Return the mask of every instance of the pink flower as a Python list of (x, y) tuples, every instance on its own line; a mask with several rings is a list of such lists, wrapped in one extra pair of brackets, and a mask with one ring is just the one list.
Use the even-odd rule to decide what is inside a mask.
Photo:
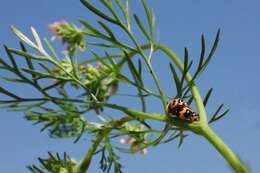
[(48, 25), (48, 29), (54, 34), (51, 38), (52, 41), (56, 39), (57, 39), (61, 40), (62, 44), (64, 44), (66, 45), (66, 49), (68, 50), (70, 54), (74, 54), (76, 49), (79, 49), (80, 51), (84, 51), (86, 47), (86, 43), (84, 39), (85, 34), (84, 34), (83, 30), (80, 29), (76, 26), (75, 25), (64, 20), (60, 20)]
[(125, 144), (132, 145), (135, 141), (135, 139), (133, 138), (126, 138), (128, 139), (124, 138), (121, 138), (120, 141), (121, 144)]
[(60, 20), (48, 25), (48, 29), (55, 34), (51, 37), (51, 39), (52, 41), (56, 39), (61, 39), (63, 38), (59, 35), (58, 30), (58, 29), (60, 26), (68, 24), (66, 21), (62, 19), (63, 20)]
[(138, 152), (144, 155), (146, 155), (148, 151), (147, 148), (142, 148), (140, 144), (136, 143), (136, 140), (133, 138), (130, 137), (126, 138), (121, 138), (120, 141), (121, 144), (126, 144), (130, 145), (130, 149), (133, 150), (131, 151), (135, 153)]

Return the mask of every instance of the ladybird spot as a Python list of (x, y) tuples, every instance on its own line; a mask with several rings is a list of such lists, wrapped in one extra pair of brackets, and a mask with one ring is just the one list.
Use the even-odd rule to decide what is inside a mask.
[(181, 109), (177, 107), (177, 108), (171, 110), (170, 113), (172, 113), (172, 114), (177, 116), (178, 117), (179, 117), (179, 113), (183, 110)]
[(184, 114), (185, 119), (186, 118), (190, 117), (190, 111), (188, 110), (187, 109), (185, 113)]

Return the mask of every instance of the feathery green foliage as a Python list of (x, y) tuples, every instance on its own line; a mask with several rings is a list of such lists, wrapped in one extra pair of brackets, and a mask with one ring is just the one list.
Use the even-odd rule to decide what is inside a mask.
[[(0, 101), (0, 106), (13, 111), (23, 111), (27, 120), (42, 126), (41, 131), (48, 130), (51, 138), (72, 138), (76, 143), (85, 133), (94, 141), (85, 156), (80, 162), (72, 161), (66, 153), (63, 157), (49, 153), (49, 158), (45, 159), (39, 158), (40, 168), (34, 165), (27, 168), (32, 172), (39, 173), (51, 172), (60, 173), (86, 173), (94, 156), (100, 157), (100, 167), (103, 172), (110, 172), (121, 173), (123, 167), (120, 161), (119, 152), (136, 153), (146, 153), (147, 148), (178, 140), (178, 148), (184, 143), (187, 136), (186, 132), (190, 131), (197, 135), (204, 136), (220, 153), (237, 173), (245, 173), (249, 172), (244, 164), (222, 141), (211, 129), (208, 124), (212, 123), (222, 118), (228, 113), (229, 109), (222, 111), (223, 103), (219, 106), (208, 122), (205, 108), (211, 97), (213, 89), (209, 90), (203, 99), (200, 94), (195, 82), (205, 70), (212, 59), (219, 42), (220, 30), (218, 30), (208, 55), (204, 35), (201, 36), (201, 51), (197, 67), (195, 67), (189, 54), (189, 50), (185, 47), (183, 62), (171, 49), (159, 43), (155, 36), (155, 17), (153, 12), (148, 6), (145, 0), (141, 0), (145, 18), (141, 17), (135, 13), (131, 13), (129, 0), (98, 0), (102, 7), (98, 8), (87, 0), (80, 0), (83, 5), (91, 12), (97, 16), (97, 26), (82, 19), (78, 22), (83, 26), (79, 27), (73, 24), (62, 21), (53, 23), (49, 27), (56, 39), (67, 45), (65, 50), (58, 54), (51, 42), (45, 39), (44, 43), (35, 29), (31, 27), (33, 41), (12, 25), (13, 31), (21, 41), (19, 49), (4, 47), (9, 61), (0, 58), (0, 70), (8, 72), (12, 77), (1, 76), (2, 80), (15, 84), (24, 85), (30, 87), (33, 93), (29, 96), (25, 96), (21, 93), (17, 93), (0, 86), (0, 92), (3, 96)], [(176, 89), (176, 94), (174, 98), (181, 98), (190, 105), (194, 101), (200, 118), (199, 121), (189, 122), (169, 116), (167, 102), (171, 97), (164, 90), (151, 62), (155, 51), (161, 51), (169, 57), (169, 69), (173, 76), (172, 81)], [(123, 103), (115, 103), (110, 101), (113, 96), (120, 95), (117, 88), (123, 85), (136, 89), (136, 93), (128, 93), (120, 96), (140, 98), (141, 110), (129, 108)], [(148, 97), (152, 97), (160, 101), (163, 112), (155, 113), (147, 112), (149, 106), (146, 102)], [(144, 80), (145, 75), (150, 75), (157, 90), (151, 90)], [(111, 140), (120, 138), (129, 148), (122, 147)], [(83, 61), (79, 58), (85, 51), (93, 56)], [(122, 39), (114, 31), (114, 26), (129, 39)], [(164, 128), (160, 129), (153, 127), (152, 121), (159, 121)], [(134, 27), (138, 28), (144, 39), (137, 38)], [(116, 115), (107, 115), (106, 109), (112, 109), (117, 111)], [(130, 73), (126, 75), (122, 72), (127, 68)], [(145, 74), (145, 67), (149, 73)]]

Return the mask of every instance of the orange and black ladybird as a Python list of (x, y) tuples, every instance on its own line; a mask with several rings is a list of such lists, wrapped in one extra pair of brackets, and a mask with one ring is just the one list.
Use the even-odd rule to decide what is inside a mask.
[(175, 118), (179, 118), (181, 120), (189, 122), (199, 121), (199, 115), (190, 108), (186, 102), (185, 102), (181, 99), (177, 98), (177, 99), (170, 100), (167, 105), (167, 110), (170, 116)]

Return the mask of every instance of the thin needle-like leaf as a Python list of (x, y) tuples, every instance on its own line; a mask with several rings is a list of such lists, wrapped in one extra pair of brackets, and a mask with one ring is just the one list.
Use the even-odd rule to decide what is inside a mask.
[(116, 24), (120, 26), (124, 25), (123, 22), (122, 22), (120, 17), (116, 9), (115, 9), (112, 1), (102, 0), (100, 0), (105, 7), (109, 10), (114, 17), (116, 22), (118, 23)]
[[(128, 64), (130, 71), (136, 83), (141, 86), (144, 87), (144, 85), (142, 79), (137, 70), (131, 59), (129, 58), (127, 53), (125, 51), (125, 54)], [(140, 98), (142, 105), (142, 109), (145, 113), (146, 109), (145, 101), (144, 97), (141, 97), (143, 94), (142, 89), (141, 91), (138, 87), (137, 90), (138, 88), (138, 93), (140, 96)]]
[(206, 45), (205, 44), (205, 39), (203, 34), (201, 37), (201, 51), (199, 63), (198, 67), (200, 68), (202, 65), (204, 61)]
[(36, 43), (37, 47), (41, 49), (42, 51), (43, 49), (43, 48), (41, 40), (36, 30), (34, 29), (36, 28), (31, 27), (31, 30)]
[(22, 99), (18, 96), (8, 91), (2, 87), (0, 85), (0, 93), (6, 94), (5, 95), (15, 99), (18, 100)]
[[(184, 68), (182, 74), (181, 80), (180, 81), (180, 85), (183, 91), (183, 86), (185, 79), (186, 75), (189, 71), (191, 67), (193, 62), (191, 60), (189, 63), (189, 57), (188, 50), (186, 47), (184, 50)], [(187, 88), (189, 86), (188, 84)]]
[[(28, 68), (34, 70), (34, 65), (33, 67), (32, 59), (28, 58), (25, 58), (27, 63)], [(21, 42), (20, 43), (21, 50), (24, 52), (27, 52), (25, 45)], [(32, 76), (33, 79), (36, 77), (33, 73)]]
[(192, 95), (188, 100), (187, 103), (189, 106), (191, 104), (194, 99)]
[(203, 101), (204, 106), (206, 106), (210, 97), (213, 90), (213, 88), (210, 88), (210, 89), (207, 93)]
[(16, 28), (13, 26), (11, 26), (12, 31), (23, 41), (30, 46), (36, 49), (37, 49), (37, 46), (27, 37), (21, 32)]
[(56, 52), (54, 48), (51, 44), (49, 40), (45, 38), (44, 41), (46, 44), (52, 55), (52, 57), (54, 57), (57, 61), (58, 59), (58, 57)]
[(131, 20), (129, 12), (129, 0), (126, 0), (124, 5), (122, 1), (123, 0), (116, 0), (117, 4), (121, 10), (123, 14), (126, 21), (128, 30), (132, 29), (131, 28)]
[[(216, 121), (220, 119), (226, 115), (230, 110), (231, 109), (227, 109), (227, 110), (223, 112), (223, 113), (219, 115), (214, 118), (214, 121)], [(211, 123), (211, 122), (210, 121), (210, 123)]]
[(53, 75), (54, 77), (54, 74), (52, 70), (44, 64), (43, 63), (39, 63), (39, 64), (49, 75)]
[(223, 108), (224, 104), (221, 104), (213, 115), (213, 117), (217, 116), (221, 110)]
[(146, 16), (149, 24), (150, 30), (150, 34), (152, 38), (153, 36), (153, 34), (155, 26), (155, 18), (153, 13), (149, 8), (146, 2), (146, 0), (142, 0), (142, 4), (145, 10)]
[(108, 52), (105, 52), (106, 58), (110, 63), (113, 67), (114, 68), (116, 69), (119, 68), (117, 63), (116, 65), (116, 63), (111, 56), (111, 54), (110, 56)]
[(202, 51), (201, 55), (202, 53), (200, 60), (198, 68), (194, 76), (193, 75), (193, 80), (199, 76), (205, 69), (211, 60), (217, 48), (219, 40), (220, 32), (220, 30), (218, 30), (215, 40), (208, 56), (204, 62), (205, 46), (205, 40), (203, 35), (201, 42), (202, 46)]
[(222, 107), (225, 105), (221, 104), (210, 120), (208, 123), (210, 124), (211, 123), (220, 119), (226, 115), (230, 110), (231, 109), (228, 109), (222, 113), (220, 115), (219, 113), (222, 108)]
[(138, 73), (141, 77), (142, 75), (142, 71), (143, 67), (142, 69), (142, 63), (140, 59), (138, 59)]
[(178, 148), (180, 148), (184, 141), (184, 138), (188, 136), (186, 135), (184, 135), (182, 130), (181, 132), (180, 130), (180, 135), (179, 139), (181, 139), (179, 141)]
[(208, 64), (212, 58), (217, 48), (219, 42), (220, 32), (220, 28), (217, 32), (215, 40), (208, 56), (203, 65), (204, 67), (205, 68)]
[(23, 79), (19, 79), (6, 77), (0, 77), (6, 81), (17, 83), (26, 83), (29, 82)]
[(54, 81), (56, 82), (52, 84), (47, 86), (44, 88), (42, 88), (43, 91), (47, 91), (52, 89), (55, 88), (56, 88), (61, 85), (65, 83), (65, 81), (60, 81), (62, 80), (58, 81)]
[(98, 22), (102, 28), (106, 31), (110, 38), (111, 39), (116, 42), (117, 41), (116, 37), (113, 33), (111, 29), (104, 23), (102, 21), (98, 21)]
[(118, 22), (112, 18), (108, 16), (104, 13), (102, 12), (98, 9), (92, 5), (88, 2), (86, 1), (88, 0), (80, 0), (83, 5), (98, 16), (112, 23), (117, 24), (118, 24)]
[(201, 36), (201, 53), (199, 63), (196, 71), (193, 76), (191, 81), (190, 82), (190, 83), (194, 81), (194, 80), (200, 76), (200, 75), (205, 69), (209, 63), (213, 56), (215, 52), (218, 45), (220, 33), (220, 30), (217, 31), (219, 32), (217, 32), (215, 40), (208, 56), (205, 61), (205, 48), (206, 50), (205, 41), (204, 35)]
[(5, 50), (14, 68), (13, 71), (14, 69), (17, 73), (19, 71), (18, 68), (16, 61), (15, 61), (13, 56), (7, 47), (7, 46), (4, 45)]
[(147, 39), (147, 40), (151, 41), (151, 37), (147, 31), (144, 25), (139, 17), (139, 15), (138, 17), (135, 13), (134, 15), (134, 18), (139, 28), (145, 36)]
[(23, 51), (10, 48), (9, 51), (17, 55), (19, 55), (25, 58), (33, 59), (35, 60), (42, 61), (46, 61), (51, 62), (50, 59), (49, 59), (44, 56), (40, 56), (31, 54)]
[(170, 68), (170, 69), (172, 73), (175, 83), (175, 84), (177, 91), (177, 97), (181, 97), (182, 95), (182, 87), (181, 89), (182, 85), (181, 87), (181, 82), (175, 69), (172, 63), (169, 64)]
[(177, 132), (177, 131), (175, 131), (171, 134), (173, 135), (169, 135), (171, 136), (169, 137), (165, 140), (160, 143), (164, 144), (170, 142), (178, 138), (179, 136), (180, 138), (180, 133), (176, 134)]

